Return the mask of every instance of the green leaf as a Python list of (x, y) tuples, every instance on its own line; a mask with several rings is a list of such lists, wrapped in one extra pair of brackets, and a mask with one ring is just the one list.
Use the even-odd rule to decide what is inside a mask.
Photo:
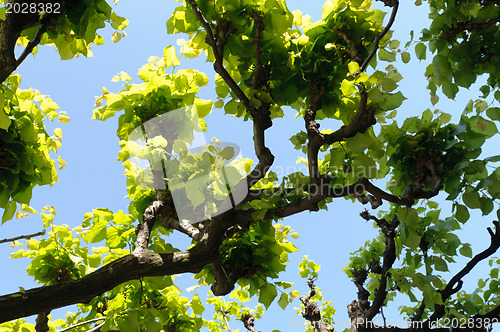
[(439, 101), (439, 97), (437, 95), (433, 95), (432, 97), (431, 95), (431, 102), (433, 106)]
[(479, 194), (475, 191), (466, 191), (462, 196), (462, 198), (466, 206), (473, 209), (476, 208), (480, 208), (481, 206), (479, 198), (480, 198)]
[(340, 88), (344, 96), (349, 96), (353, 94), (357, 91), (355, 87), (354, 82), (346, 79), (344, 79), (341, 84), (341, 86)]
[[(12, 121), (7, 115), (4, 111), (2, 106), (2, 108), (0, 108), (0, 129), (7, 131)], [(0, 96), (0, 97), (4, 97), (2, 96), (4, 95)]]
[(385, 79), (382, 84), (382, 89), (387, 92), (391, 92), (397, 88), (398, 86), (394, 80), (389, 79)]
[(90, 230), (86, 235), (85, 237), (85, 241), (89, 243), (96, 243), (102, 241), (106, 238), (107, 232), (107, 227), (106, 229), (107, 223), (105, 222), (100, 222), (93, 225), (92, 226)]
[(259, 302), (263, 304), (266, 308), (267, 309), (273, 301), (277, 295), (277, 291), (275, 286), (271, 284), (267, 283), (265, 285), (260, 288), (259, 295)]
[(40, 215), (41, 217), (45, 228), (49, 227), (54, 218), (54, 215), (51, 213), (48, 214), (44, 213), (40, 213)]
[(400, 212), (398, 217), (408, 226), (410, 226), (410, 228), (415, 228), (418, 224), (418, 215), (417, 210), (412, 208), (408, 208)]
[(288, 298), (288, 294), (286, 293), (282, 293), (279, 300), (278, 301), (279, 306), (284, 310), (286, 308), (289, 303)]
[(164, 57), (166, 65), (166, 69), (167, 68), (171, 66), (177, 66), (181, 63), (180, 62), (176, 54), (176, 50), (175, 50), (174, 46), (170, 45), (164, 49)]
[(418, 234), (417, 232), (410, 228), (407, 229), (408, 236), (406, 240), (404, 242), (406, 245), (414, 250), (418, 248), (420, 244), (421, 238)]
[(458, 204), (457, 203), (455, 215), (456, 219), (462, 223), (465, 223), (470, 217), (470, 215), (468, 209), (464, 205)]
[(383, 95), (385, 100), (385, 102), (380, 105), (384, 110), (392, 110), (398, 108), (406, 98), (403, 95), (399, 90), (396, 94), (385, 94)]
[[(491, 107), (486, 110), (486, 115), (492, 120), (496, 121), (500, 121), (500, 108), (496, 107)], [(0, 111), (0, 115), (1, 117), (1, 113)]]
[(195, 294), (190, 302), (189, 306), (192, 308), (194, 314), (201, 316), (205, 309), (205, 308), (200, 300), (199, 296), (196, 294)]
[(456, 94), (458, 93), (459, 89), (457, 85), (452, 83), (448, 81), (444, 81), (442, 87), (443, 93), (450, 99), (455, 99)]
[(418, 43), (415, 47), (415, 51), (416, 55), (419, 60), (425, 60), (426, 58), (426, 45), (423, 43)]
[(463, 244), (459, 250), (460, 254), (461, 254), (466, 257), (471, 258), (472, 258), (472, 250), (469, 244)]
[(380, 49), (378, 55), (379, 59), (383, 61), (392, 62), (394, 62), (396, 59), (396, 53), (394, 52), (390, 52), (384, 49)]
[(448, 267), (446, 261), (445, 262), (442, 258), (435, 256), (434, 255), (433, 260), (435, 267), (436, 270), (446, 272), (448, 271)]
[(359, 69), (359, 64), (357, 62), (353, 61), (349, 63), (348, 66), (349, 73), (352, 74), (356, 73)]
[(16, 211), (17, 207), (17, 205), (15, 201), (9, 201), (9, 203), (7, 203), (7, 205), (4, 211), (2, 218), (2, 224), (11, 219), (12, 219)]
[(492, 211), (494, 207), (493, 201), (489, 198), (485, 197), (480, 197), (479, 199), (480, 203), (480, 207), (483, 216), (487, 215), (492, 212)]
[(364, 177), (369, 179), (376, 178), (378, 170), (375, 161), (371, 158), (364, 154), (358, 154), (352, 163), (353, 173), (360, 178)]
[(195, 98), (194, 106), (195, 105), (196, 106), (196, 110), (200, 118), (203, 118), (209, 114), (210, 114), (211, 110), (212, 110), (213, 102), (212, 100), (205, 100), (197, 98)]
[[(358, 133), (353, 137), (348, 139), (346, 146), (352, 151), (350, 152), (359, 153), (360, 153), (367, 149), (368, 147), (372, 145), (373, 142), (368, 133), (361, 134), (363, 133)], [(340, 161), (336, 161), (336, 162), (340, 165)], [(343, 156), (341, 156), (342, 158), (342, 164), (343, 162)], [(340, 153), (338, 153), (340, 159)]]
[(405, 64), (409, 62), (410, 60), (410, 53), (406, 52), (402, 52), (401, 55), (401, 57), (404, 64), (405, 62)]

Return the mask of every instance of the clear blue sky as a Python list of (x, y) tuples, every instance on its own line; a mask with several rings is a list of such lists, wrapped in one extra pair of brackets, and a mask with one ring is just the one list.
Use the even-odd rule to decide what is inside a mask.
[[(116, 7), (116, 12), (131, 21), (125, 30), (128, 35), (115, 45), (111, 40), (111, 30), (102, 33), (108, 44), (92, 48), (95, 58), (80, 58), (62, 62), (53, 48), (46, 46), (40, 48), (36, 58), (29, 56), (18, 71), (22, 76), (21, 88), (32, 87), (52, 97), (71, 118), (70, 123), (62, 126), (64, 136), (60, 155), (68, 162), (68, 166), (58, 174), (60, 182), (51, 187), (35, 188), (31, 206), (40, 211), (44, 205), (54, 205), (58, 213), (53, 223), (76, 226), (82, 222), (83, 214), (101, 206), (114, 211), (127, 210), (125, 179), (122, 166), (116, 159), (119, 148), (116, 133), (116, 118), (105, 122), (91, 121), (94, 97), (100, 95), (104, 86), (114, 93), (120, 89), (119, 83), (113, 83), (109, 80), (120, 71), (126, 71), (138, 83), (137, 71), (151, 55), (162, 56), (164, 47), (174, 43), (181, 35), (167, 35), (165, 22), (179, 3), (159, 0), (131, 1), (121, 0)], [(283, 280), (297, 282), (294, 288), (306, 293), (307, 287), (298, 275), (297, 264), (305, 254), (321, 265), (320, 276), (315, 285), (323, 289), (324, 298), (332, 301), (337, 311), (336, 318), (337, 322), (348, 321), (346, 305), (356, 298), (356, 288), (341, 270), (348, 264), (349, 253), (356, 250), (376, 233), (371, 224), (362, 220), (358, 215), (366, 206), (339, 199), (329, 205), (329, 212), (303, 213), (286, 219), (282, 223), (291, 225), (302, 236), (295, 242), (300, 251), (291, 255), (288, 271), (283, 274)], [(400, 88), (407, 99), (399, 111), (399, 118), (416, 114), (428, 108), (434, 109), (430, 104), (424, 76), (425, 64), (413, 61), (406, 65), (397, 65), (404, 78)], [(276, 157), (274, 169), (294, 167), (297, 155), (288, 138), (303, 128), (303, 120), (294, 118), (294, 112), (288, 112), (286, 119), (276, 119), (272, 128), (267, 133), (267, 142)], [(207, 138), (215, 136), (222, 141), (234, 142), (241, 147), (243, 156), (254, 158), (251, 123), (224, 116), (221, 110), (217, 109), (207, 119), (209, 132)], [(32, 279), (26, 275), (27, 260), (15, 260), (7, 259), (12, 250), (5, 244), (0, 247), (0, 263), (4, 272), (0, 289), (2, 294), (18, 291), (20, 285), (26, 289), (36, 286)], [(409, 30), (415, 30), (417, 36), (426, 20), (425, 5), (416, 8), (411, 1), (402, 1), (394, 27), (396, 38), (404, 44), (409, 37)], [(290, 320), (302, 321), (293, 311), (293, 306), (300, 306), (296, 301), (284, 311), (275, 304), (257, 325), (258, 330), (300, 331), (290, 327)], [(1, 228), (1, 238), (36, 232), (42, 230), (42, 223), (38, 214), (25, 219), (7, 221)], [(468, 230), (474, 253), (482, 251), (490, 239), (485, 229), (492, 222), (477, 216)], [(443, 96), (436, 107), (453, 114), (455, 121), (469, 99), (475, 99), (477, 95), (472, 87), (470, 92), (463, 90), (454, 102), (445, 102)], [(314, 21), (320, 18), (323, 2), (315, 0), (305, 2), (288, 0), (289, 11), (299, 8), (305, 14), (310, 14)], [(211, 80), (214, 74), (212, 67), (199, 60), (190, 60), (180, 66), (193, 67), (205, 72)], [(394, 303), (386, 315), (397, 321), (397, 307)], [(182, 278), (182, 285), (193, 286), (196, 282), (188, 275)], [(204, 88), (201, 97), (215, 99), (215, 93)], [(244, 329), (241, 323), (231, 322), (231, 328)], [(463, 265), (450, 266), (452, 271), (458, 271)], [(67, 309), (60, 309), (57, 315), (63, 315)], [(322, 128), (328, 128), (328, 121), (323, 121)], [(474, 290), (475, 280), (468, 286)], [(50, 130), (60, 125), (55, 123)], [(442, 210), (449, 211), (449, 205)], [(414, 55), (412, 46), (409, 53)]]

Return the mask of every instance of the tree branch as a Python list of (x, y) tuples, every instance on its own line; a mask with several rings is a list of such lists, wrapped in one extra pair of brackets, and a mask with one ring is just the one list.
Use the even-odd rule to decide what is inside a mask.
[(314, 332), (329, 332), (329, 331), (321, 316), (321, 312), (318, 307), (316, 303), (310, 301), (312, 297), (316, 294), (315, 289), (314, 283), (314, 279), (307, 279), (307, 285), (309, 286), (310, 290), (309, 294), (304, 298), (300, 296), (300, 300), (304, 306), (304, 309), (301, 314), (304, 318), (310, 322), (314, 329)]
[(142, 222), (137, 229), (137, 243), (136, 248), (132, 253), (120, 258), (77, 280), (71, 280), (52, 285), (35, 288), (28, 290), (0, 296), (0, 323), (77, 303), (87, 303), (96, 296), (100, 295), (127, 281), (134, 280), (149, 276), (164, 276), (189, 272), (197, 274), (204, 266), (213, 262), (224, 238), (224, 234), (228, 228), (235, 224), (235, 217), (233, 211), (228, 211), (214, 218), (211, 223), (207, 223), (199, 242), (193, 247), (185, 251), (170, 253), (153, 253), (147, 250), (150, 233), (159, 203), (155, 200), (145, 211)]
[(246, 315), (242, 315), (241, 320), (243, 323), (246, 329), (252, 332), (261, 332), (257, 330), (256, 330), (254, 326), (255, 326), (255, 318), (253, 315), (249, 314), (244, 314)]
[(386, 248), (383, 254), (383, 259), (380, 283), (378, 289), (375, 293), (375, 297), (373, 303), (366, 312), (364, 316), (367, 320), (371, 320), (380, 310), (383, 305), (388, 293), (387, 288), (387, 279), (389, 271), (392, 267), (396, 259), (396, 247), (395, 242), (396, 230), (400, 222), (395, 214), (391, 222), (388, 222), (384, 219), (379, 219), (370, 215), (366, 211), (360, 214), (365, 220), (374, 220), (386, 238), (385, 244)]
[(342, 126), (341, 128), (334, 132), (330, 134), (325, 135), (324, 143), (328, 144), (332, 144), (336, 142), (341, 141), (354, 136), (360, 132), (364, 132), (370, 127), (376, 123), (374, 116), (374, 109), (368, 109), (367, 107), (368, 95), (364, 86), (360, 85), (361, 89), (360, 94), (360, 102), (357, 110), (351, 122), (347, 125)]
[(37, 236), (41, 236), (45, 235), (46, 232), (45, 229), (41, 231), (33, 234), (23, 235), (11, 238), (7, 238), (0, 240), (0, 244), (3, 243), (9, 242), (13, 242), (17, 240), (24, 239), (29, 239)]
[[(11, 12), (6, 14), (5, 19), (0, 21), (0, 82), (4, 82), (17, 68), (22, 62), (32, 51), (35, 46), (39, 43), (42, 36), (48, 29), (58, 14), (49, 14), (45, 15), (41, 22), (41, 25), (32, 41), (28, 44), (26, 48), (17, 60), (14, 53), (16, 42), (23, 30), (40, 24), (40, 17), (38, 13), (19, 13)], [(54, 3), (57, 1), (49, 0), (28, 1), (26, 0), (16, 0), (11, 4), (33, 3)]]
[(49, 323), (49, 317), (50, 311), (44, 311), (46, 312), (42, 312), (37, 315), (35, 329), (36, 332), (48, 332), (49, 330), (48, 321)]
[[(215, 59), (214, 65), (214, 69), (228, 85), (233, 92), (243, 104), (249, 113), (253, 116), (254, 128), (254, 132), (253, 141), (254, 139), (255, 152), (259, 161), (257, 165), (247, 177), (246, 182), (247, 187), (250, 188), (257, 182), (264, 177), (274, 160), (274, 157), (269, 149), (265, 145), (265, 140), (264, 131), (271, 126), (269, 115), (269, 108), (266, 113), (264, 110), (258, 110), (251, 106), (248, 98), (238, 85), (223, 66), (223, 53), (225, 45), (228, 36), (221, 37), (214, 35), (211, 24), (207, 20), (197, 5), (196, 0), (186, 0), (191, 7), (207, 33), (206, 41), (213, 50)], [(261, 34), (264, 27), (260, 17), (257, 13), (253, 16), (256, 23), (256, 39), (254, 43), (254, 48), (261, 48)], [(256, 55), (256, 62), (262, 66), (261, 57), (261, 49)], [(261, 79), (260, 70), (256, 68), (254, 75), (259, 77), (256, 79)], [(229, 34), (227, 27), (225, 33)], [(220, 24), (226, 21), (221, 21)]]
[(224, 321), (228, 331), (231, 332), (231, 331), (228, 321), (226, 317), (227, 312), (221, 307), (220, 306), (220, 310), (223, 316)]
[[(461, 288), (463, 284), (462, 278), (468, 274), (479, 262), (494, 254), (500, 247), (500, 229), (498, 221), (493, 221), (495, 228), (494, 233), (489, 226), (487, 229), (490, 235), (490, 246), (480, 253), (476, 255), (467, 263), (465, 267), (461, 270), (453, 277), (442, 291), (440, 291), (443, 303), (452, 295), (458, 292)], [(425, 323), (427, 326), (431, 326), (432, 322), (436, 321), (443, 317), (445, 313), (445, 309), (444, 305), (435, 305), (435, 311)]]
[(462, 22), (458, 23), (456, 27), (451, 28), (447, 31), (442, 34), (441, 38), (449, 41), (450, 39), (454, 39), (458, 33), (465, 31), (480, 30), (487, 29), (485, 28), (491, 27), (490, 26), (500, 22), (500, 18), (498, 18), (482, 23), (468, 23)]
[(218, 254), (215, 259), (212, 263), (212, 270), (214, 274), (216, 281), (211, 287), (211, 291), (217, 296), (221, 296), (229, 294), (234, 288), (234, 282), (236, 281), (231, 281), (230, 278), (225, 271), (220, 258), (220, 254)]
[(158, 210), (162, 207), (163, 203), (161, 202), (163, 201), (155, 200), (147, 207), (143, 215), (143, 221), (137, 226), (136, 231), (137, 238), (136, 243), (136, 247), (133, 253), (140, 253), (147, 252), (149, 243), (150, 235), (155, 222)]
[(73, 328), (85, 325), (95, 322), (107, 319), (104, 317), (100, 317), (98, 318), (90, 319), (90, 320), (78, 323), (68, 327), (57, 332), (64, 332), (68, 331)]
[(310, 108), (306, 110), (304, 115), (305, 125), (308, 137), (308, 150), (307, 150), (309, 174), (312, 183), (318, 185), (320, 178), (320, 173), (318, 165), (318, 153), (320, 148), (323, 144), (324, 138), (319, 129), (319, 124), (315, 121), (316, 113), (321, 107), (322, 99), (326, 93), (326, 85), (318, 84), (316, 81), (312, 83), (310, 95), (311, 103)]
[(389, 21), (387, 25), (384, 29), (375, 39), (373, 48), (368, 56), (361, 65), (359, 70), (353, 75), (357, 75), (365, 70), (369, 63), (376, 53), (379, 47), (379, 42), (386, 34), (390, 29), (394, 23), (398, 8), (399, 4), (399, 0), (383, 0), (384, 3), (389, 6), (392, 6), (392, 12)]
[(241, 100), (247, 109), (251, 109), (248, 98), (238, 85), (223, 66), (223, 53), (224, 47), (214, 34), (211, 25), (207, 20), (199, 8), (195, 0), (186, 0), (193, 10), (198, 19), (203, 26), (207, 34), (206, 40), (209, 45), (212, 49), (214, 53), (215, 60), (214, 65), (214, 69), (223, 79), (240, 100)]

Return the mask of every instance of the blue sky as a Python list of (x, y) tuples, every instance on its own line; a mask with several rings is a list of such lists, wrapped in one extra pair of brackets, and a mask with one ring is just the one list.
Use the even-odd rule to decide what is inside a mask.
[[(21, 87), (26, 89), (32, 87), (51, 97), (71, 118), (70, 123), (61, 126), (64, 134), (60, 154), (69, 164), (59, 175), (59, 182), (52, 187), (35, 188), (31, 206), (40, 211), (44, 205), (54, 205), (57, 213), (54, 223), (75, 226), (81, 223), (84, 214), (100, 206), (115, 211), (127, 209), (125, 179), (122, 166), (116, 159), (119, 149), (116, 133), (116, 118), (105, 122), (90, 120), (95, 99), (106, 86), (112, 93), (121, 89), (120, 84), (109, 81), (119, 72), (125, 70), (138, 83), (137, 71), (151, 55), (162, 56), (164, 47), (175, 44), (180, 35), (167, 35), (165, 22), (179, 3), (159, 0), (129, 1), (121, 0), (116, 7), (116, 12), (131, 21), (125, 31), (128, 35), (115, 45), (110, 38), (112, 31), (108, 30), (102, 33), (107, 43), (93, 48), (94, 57), (61, 61), (53, 48), (46, 46), (40, 48), (35, 58), (29, 56), (17, 71), (22, 77)], [(356, 289), (341, 269), (348, 265), (349, 253), (355, 251), (376, 233), (371, 224), (361, 219), (358, 215), (366, 206), (339, 199), (330, 204), (328, 212), (304, 213), (286, 219), (282, 223), (291, 225), (300, 235), (295, 245), (301, 250), (291, 255), (287, 273), (283, 273), (283, 280), (297, 282), (294, 288), (306, 293), (307, 289), (304, 281), (298, 277), (297, 266), (303, 255), (307, 255), (322, 267), (316, 285), (323, 289), (324, 298), (333, 302), (337, 311), (336, 318), (338, 322), (347, 321), (346, 305), (356, 298)], [(426, 64), (413, 60), (408, 64), (396, 64), (404, 78), (400, 90), (408, 98), (398, 112), (398, 118), (417, 114), (428, 108), (438, 108), (453, 115), (456, 120), (470, 98), (475, 100), (477, 87), (461, 91), (456, 101), (445, 101), (445, 97), (434, 107), (430, 103), (423, 74)], [(275, 120), (272, 128), (267, 131), (267, 142), (276, 157), (274, 171), (296, 166), (297, 154), (288, 138), (303, 128), (303, 119), (294, 119), (294, 112), (285, 112), (286, 118)], [(209, 131), (207, 138), (215, 136), (221, 140), (238, 144), (244, 157), (254, 158), (251, 123), (223, 115), (221, 110), (216, 109), (206, 119)], [(18, 291), (20, 285), (26, 289), (36, 286), (31, 277), (26, 276), (27, 260), (15, 260), (7, 259), (12, 250), (5, 244), (0, 247), (0, 263), (4, 272), (0, 289), (2, 294)], [(416, 36), (426, 21), (425, 4), (417, 8), (412, 2), (402, 1), (394, 27), (394, 37), (404, 44), (409, 37), (409, 30), (415, 30)], [(274, 304), (262, 320), (257, 322), (257, 328), (263, 331), (275, 329), (294, 331), (290, 323), (303, 321), (291, 310), (300, 304), (296, 301), (284, 311)], [(1, 238), (37, 232), (43, 228), (38, 214), (26, 218), (7, 222), (1, 229)], [(474, 215), (465, 232), (469, 235), (474, 253), (482, 251), (490, 239), (485, 229), (492, 221)], [(306, 1), (287, 1), (290, 11), (297, 9), (312, 16), (313, 21), (320, 19), (323, 2), (315, 0)], [(191, 67), (205, 72), (212, 81), (214, 73), (212, 66), (199, 59), (183, 62), (180, 67)], [(200, 98), (215, 99), (215, 93), (208, 88), (203, 88)], [(393, 305), (385, 314), (397, 322), (397, 305)], [(181, 285), (191, 286), (197, 283), (188, 275), (181, 279)], [(241, 323), (232, 322), (231, 328), (244, 329)], [(458, 271), (463, 265), (451, 266), (451, 271)], [(48, 124), (49, 132), (60, 124)], [(58, 315), (64, 315), (66, 309), (57, 310)], [(328, 128), (328, 121), (323, 121), (322, 128)], [(465, 285), (474, 290), (474, 282)], [(443, 212), (450, 210), (450, 206), (443, 206)], [(412, 45), (409, 51), (414, 57)]]

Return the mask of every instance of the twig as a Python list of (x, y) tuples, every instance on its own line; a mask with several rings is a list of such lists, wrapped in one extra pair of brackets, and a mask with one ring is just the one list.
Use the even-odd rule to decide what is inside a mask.
[[(98, 317), (100, 318), (95, 318), (90, 320), (75, 324), (64, 329), (57, 331), (60, 332), (65, 332), (76, 327), (82, 326), (88, 324), (98, 321), (104, 320), (107, 318), (103, 317)], [(103, 324), (92, 328), (94, 329), (87, 331), (89, 332), (93, 330), (98, 327), (102, 327)]]
[(220, 310), (223, 316), (224, 321), (228, 331), (231, 332), (231, 331), (228, 321), (226, 317), (227, 312), (221, 307), (220, 306)]
[(47, 30), (50, 24), (50, 17), (48, 16), (42, 20), (42, 24), (41, 25), (37, 31), (35, 36), (34, 39), (29, 42), (26, 47), (22, 53), (16, 61), (16, 68), (18, 67), (33, 50), (35, 46), (37, 46), (40, 42), (41, 38), (43, 35)]
[(375, 54), (379, 47), (379, 43), (380, 41), (386, 34), (390, 29), (394, 23), (398, 8), (399, 4), (399, 0), (395, 0), (394, 2), (393, 0), (393, 7), (392, 11), (391, 16), (387, 25), (381, 33), (376, 37), (374, 41), (374, 45), (372, 50), (368, 56), (364, 61), (360, 67), (360, 69), (354, 74), (355, 76), (364, 71)]
[(217, 45), (218, 40), (214, 35), (210, 24), (205, 17), (197, 5), (196, 0), (185, 0), (189, 3), (198, 19), (203, 26), (207, 34), (206, 40), (213, 50), (215, 59), (214, 70), (221, 76), (231, 89), (236, 95), (243, 103), (247, 109), (251, 109), (248, 98), (223, 66), (223, 53), (219, 52), (224, 49), (219, 47), (222, 45)]
[(36, 233), (27, 235), (23, 235), (11, 238), (7, 238), (0, 240), (0, 244), (2, 243), (11, 242), (22, 239), (29, 239), (33, 237), (46, 235), (46, 233), (45, 229), (41, 231)]

